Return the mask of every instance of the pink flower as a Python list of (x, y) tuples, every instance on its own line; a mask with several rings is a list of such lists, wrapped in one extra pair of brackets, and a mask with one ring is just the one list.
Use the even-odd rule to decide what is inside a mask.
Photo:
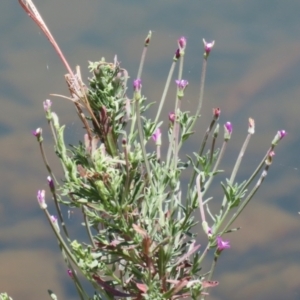
[(188, 84), (188, 81), (183, 79), (179, 80), (175, 80), (178, 90), (177, 88), (177, 95), (178, 99), (182, 99), (184, 95), (184, 91)]
[(217, 252), (219, 253), (225, 249), (226, 249), (230, 248), (229, 241), (222, 240), (222, 239), (219, 235), (217, 238)]
[(176, 84), (178, 88), (178, 89), (183, 91), (187, 86), (188, 85), (188, 81), (186, 80), (180, 79), (182, 80), (175, 80)]

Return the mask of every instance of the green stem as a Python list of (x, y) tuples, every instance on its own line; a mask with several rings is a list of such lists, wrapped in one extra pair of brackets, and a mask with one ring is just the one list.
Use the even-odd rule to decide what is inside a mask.
[[(208, 128), (207, 129), (203, 139), (201, 143), (200, 148), (198, 152), (198, 156), (202, 156), (203, 154), (204, 148), (205, 148), (208, 137), (214, 126), (216, 122), (216, 121), (215, 117), (211, 122)], [(194, 182), (196, 175), (196, 170), (194, 170), (189, 183), (189, 186), (191, 186)], [(199, 161), (197, 161), (196, 167), (198, 168), (199, 165)]]
[(138, 72), (137, 78), (141, 79), (141, 76), (146, 55), (148, 46), (151, 38), (152, 33), (150, 30), (146, 39), (146, 42), (145, 42), (143, 50), (141, 59), (139, 67)]
[(58, 184), (58, 182), (55, 177), (51, 169), (47, 159), (43, 145), (43, 141), (39, 142), (39, 146), (43, 161), (49, 174), (54, 181)]
[(175, 173), (177, 169), (178, 153), (178, 141), (179, 137), (180, 125), (177, 115), (177, 111), (178, 113), (180, 112), (181, 100), (179, 100), (177, 105), (177, 109), (175, 114), (174, 131), (175, 136), (174, 143), (174, 171)]
[(149, 163), (146, 150), (145, 147), (143, 131), (141, 122), (140, 107), (139, 103), (139, 99), (136, 99), (136, 111), (138, 130), (140, 142), (141, 147), (144, 159), (147, 172), (148, 176), (148, 180), (149, 180), (154, 191), (154, 188), (151, 176), (151, 172)]
[(154, 123), (156, 124), (157, 123), (161, 113), (162, 108), (164, 104), (169, 87), (172, 76), (173, 75), (176, 63), (176, 60), (173, 60), (168, 76), (165, 86), (159, 106)]
[[(203, 204), (203, 197), (201, 191), (201, 182), (200, 184), (201, 178), (201, 174), (200, 174), (197, 176), (196, 183), (198, 198), (200, 214), (202, 222), (202, 223), (207, 221), (206, 220)], [(207, 235), (207, 232), (206, 233)]]
[(207, 60), (208, 59), (204, 58), (203, 63), (201, 75), (200, 82), (200, 88), (199, 99), (198, 106), (196, 111), (195, 118), (192, 123), (190, 127), (190, 130), (192, 130), (198, 117), (200, 116), (200, 112), (202, 107), (204, 91), (204, 87), (206, 75), (207, 64)]
[(88, 216), (87, 216), (86, 212), (88, 209), (86, 207), (82, 206), (82, 212), (84, 217), (84, 221), (87, 232), (92, 245), (93, 245), (94, 249), (96, 249), (97, 248), (93, 238), (93, 236), (91, 232), (88, 220)]
[(47, 217), (52, 229), (53, 230), (55, 234), (57, 239), (65, 252), (66, 252), (68, 256), (76, 266), (80, 269), (75, 258), (68, 247), (64, 241), (62, 237), (56, 229), (52, 221), (51, 222), (51, 217), (47, 209), (44, 209), (44, 211)]
[(210, 172), (209, 178), (205, 184), (204, 187), (203, 196), (206, 193), (210, 186), (214, 177), (214, 174), (217, 170), (224, 155), (226, 149), (227, 143), (227, 141), (224, 141), (220, 151), (218, 155), (217, 161), (216, 162), (211, 173)]
[(239, 207), (235, 214), (233, 215), (226, 225), (222, 231), (221, 235), (228, 230), (229, 226), (234, 222), (243, 210), (253, 197), (256, 193), (259, 188), (267, 175), (270, 165), (266, 165), (266, 166), (256, 184), (248, 195), (247, 197)]
[[(182, 97), (180, 98), (178, 97), (178, 93), (179, 87), (177, 87), (177, 93), (175, 106), (175, 110), (174, 131), (175, 136), (174, 145), (174, 171), (175, 173), (177, 168), (178, 154), (179, 150), (178, 145), (179, 134), (180, 128), (179, 116), (181, 105), (181, 101)], [(179, 81), (181, 81), (182, 77), (183, 69), (184, 57), (184, 53), (181, 57), (179, 65), (178, 78)]]
[[(209, 274), (206, 280), (209, 281), (210, 281), (214, 272), (216, 265), (218, 257), (216, 253), (216, 252), (215, 250), (214, 258), (209, 272), (207, 273)], [(203, 294), (201, 300), (204, 300), (206, 296), (205, 292), (207, 291), (207, 287), (203, 289)]]
[(273, 151), (274, 147), (272, 146), (267, 152), (255, 170), (249, 178), (245, 183), (243, 186), (242, 190), (241, 188), (241, 194), (243, 190), (247, 189), (247, 188), (251, 183), (257, 175), (264, 165), (265, 163), (266, 158), (267, 158), (270, 151)]
[[(249, 133), (248, 134), (244, 142), (237, 159), (232, 172), (231, 176), (229, 180), (229, 184), (232, 185), (236, 176), (237, 172), (239, 168), (243, 157), (251, 137), (253, 135)], [(222, 207), (225, 205), (226, 201), (226, 197), (224, 195), (222, 203)]]
[[(60, 207), (58, 201), (56, 193), (55, 185), (52, 191), (51, 191), (52, 193), (55, 205), (59, 218), (61, 224), (66, 237), (68, 240), (69, 242), (70, 240), (69, 235), (67, 230), (66, 225), (64, 221)], [(53, 184), (54, 186), (54, 181)]]

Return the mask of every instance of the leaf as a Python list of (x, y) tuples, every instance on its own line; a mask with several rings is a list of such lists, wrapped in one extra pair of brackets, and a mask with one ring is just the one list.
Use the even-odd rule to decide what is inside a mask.
[(144, 293), (146, 293), (148, 291), (148, 287), (144, 284), (140, 283), (136, 283), (137, 288)]
[(202, 287), (205, 288), (210, 287), (214, 287), (220, 284), (219, 283), (218, 281), (203, 281), (202, 283)]
[(146, 237), (147, 236), (147, 232), (143, 229), (137, 225), (135, 224), (132, 225), (132, 226), (134, 230), (138, 233), (143, 237)]
[(191, 255), (197, 251), (201, 246), (200, 244), (195, 246), (189, 251), (189, 252), (185, 254), (177, 261), (175, 265), (178, 265), (179, 264), (185, 260)]

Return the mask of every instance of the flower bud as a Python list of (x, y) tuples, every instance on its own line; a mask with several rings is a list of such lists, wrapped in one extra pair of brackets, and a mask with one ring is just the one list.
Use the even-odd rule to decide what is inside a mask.
[(32, 134), (37, 138), (38, 142), (42, 142), (43, 141), (42, 134), (42, 128), (38, 128), (34, 131), (32, 131)]
[(224, 131), (225, 129), (224, 136), (224, 140), (227, 141), (230, 139), (232, 132), (233, 128), (232, 130), (232, 124), (230, 122), (226, 122), (224, 125)]
[(182, 99), (184, 95), (184, 91), (188, 85), (188, 81), (186, 80), (180, 79), (182, 80), (175, 80), (178, 90), (177, 92), (177, 96), (180, 100)]
[(175, 118), (175, 113), (174, 112), (170, 112), (169, 115), (169, 121), (173, 124), (174, 124)]
[(218, 120), (220, 116), (221, 111), (220, 108), (213, 108), (213, 114), (214, 120)]
[(141, 87), (142, 89), (141, 79), (136, 79), (136, 81), (135, 79), (133, 83), (134, 95), (134, 99), (138, 101), (141, 99)]
[(52, 193), (53, 191), (54, 193), (55, 188), (53, 178), (52, 180), (51, 176), (48, 176), (47, 179), (49, 187)]
[(180, 58), (181, 54), (180, 51), (180, 49), (178, 48), (175, 53), (173, 60), (176, 61)]
[(157, 128), (152, 136), (152, 138), (155, 142), (157, 146), (161, 146), (161, 132), (160, 128)]
[(186, 44), (186, 39), (185, 37), (181, 37), (178, 41), (177, 40), (178, 44), (180, 56), (183, 56), (185, 52)]
[(48, 99), (46, 99), (43, 103), (44, 110), (45, 112), (49, 111), (52, 105), (52, 101)]
[(254, 119), (250, 118), (249, 117), (248, 129), (248, 133), (250, 134), (254, 134), (255, 130), (255, 123)]
[(145, 40), (145, 46), (147, 47), (149, 44), (151, 40), (152, 35), (152, 31), (149, 31), (149, 32)]
[(204, 58), (207, 59), (215, 43), (215, 41), (207, 42), (205, 41), (207, 40), (203, 39), (204, 49), (205, 50), (204, 54)]
[(37, 194), (37, 199), (41, 209), (45, 210), (47, 207), (47, 205), (45, 201), (45, 190), (39, 190)]
[(287, 134), (288, 133), (284, 130), (279, 130), (281, 131), (278, 131), (272, 142), (273, 147), (274, 146), (277, 145), (279, 141), (283, 139)]
[(50, 218), (51, 221), (55, 228), (57, 232), (60, 232), (60, 227), (59, 229), (58, 221), (56, 216), (51, 215)]

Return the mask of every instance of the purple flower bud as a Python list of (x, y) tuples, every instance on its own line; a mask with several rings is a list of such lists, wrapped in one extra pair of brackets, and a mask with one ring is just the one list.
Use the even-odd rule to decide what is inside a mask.
[(175, 113), (174, 112), (170, 112), (169, 115), (169, 121), (173, 124), (175, 120)]
[(186, 38), (184, 37), (180, 37), (182, 38), (178, 39), (178, 45), (180, 49), (180, 50), (184, 51), (186, 47)]
[(50, 175), (49, 177), (48, 175), (47, 179), (49, 186), (50, 190), (53, 192), (55, 188), (53, 180)]
[(43, 210), (47, 208), (47, 205), (45, 201), (45, 190), (38, 190), (37, 197), (37, 199), (41, 209), (43, 209)]
[(152, 136), (152, 138), (155, 142), (157, 146), (160, 146), (161, 144), (161, 132), (160, 128), (157, 128)]
[(232, 128), (232, 124), (230, 122), (226, 122), (225, 125), (224, 125), (228, 132), (231, 134), (233, 129)]
[(140, 92), (141, 90), (142, 85), (141, 83), (141, 79), (135, 79), (133, 82), (133, 87), (135, 92)]
[(43, 102), (44, 111), (46, 111), (50, 110), (50, 109), (52, 105), (52, 101), (48, 99)]
[(134, 80), (133, 84), (134, 94), (134, 98), (137, 102), (138, 101), (141, 99), (141, 87), (142, 89), (141, 79), (136, 79), (137, 80)]
[(208, 227), (207, 230), (207, 235), (210, 239), (212, 237), (213, 233), (213, 231), (211, 227)]
[(284, 138), (287, 134), (288, 133), (284, 130), (280, 130), (279, 132), (278, 130), (278, 134), (280, 138), (280, 140)]
[(203, 39), (204, 49), (205, 51), (204, 56), (206, 59), (209, 55), (215, 43), (215, 41), (207, 42), (205, 41), (207, 40)]
[(68, 269), (67, 272), (69, 276), (69, 277), (73, 279), (73, 274), (72, 270)]
[(35, 137), (40, 138), (42, 133), (42, 128), (38, 128), (34, 131), (32, 131), (32, 133)]
[(180, 58), (181, 54), (180, 49), (178, 48), (175, 53), (174, 60), (178, 60)]
[(229, 241), (222, 240), (222, 239), (219, 235), (217, 238), (217, 252), (219, 253), (223, 251), (225, 249), (231, 248), (230, 247)]
[(213, 108), (213, 115), (215, 120), (217, 120), (219, 117), (221, 112), (220, 108)]
[(224, 133), (224, 140), (227, 141), (230, 139), (232, 133), (233, 127), (232, 129), (232, 124), (230, 122), (226, 122), (224, 125), (225, 132)]
[(272, 142), (273, 147), (274, 146), (277, 145), (279, 141), (283, 139), (287, 134), (288, 133), (284, 130), (279, 130), (281, 131), (278, 131)]

